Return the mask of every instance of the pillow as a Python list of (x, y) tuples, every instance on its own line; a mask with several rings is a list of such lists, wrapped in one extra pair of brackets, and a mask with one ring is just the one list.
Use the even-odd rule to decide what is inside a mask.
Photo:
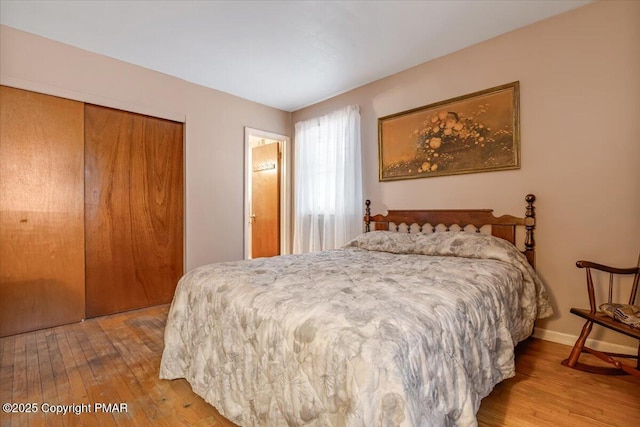
[(415, 245), (418, 235), (416, 234), (403, 233), (388, 231), (371, 231), (373, 232), (364, 233), (360, 235), (347, 244), (345, 247), (355, 247), (367, 250), (395, 253), (415, 253)]
[(543, 284), (529, 263), (524, 254), (508, 241), (494, 236), (462, 231), (440, 232), (425, 234), (421, 233), (413, 234), (388, 231), (375, 231), (359, 235), (344, 247), (353, 247), (373, 251), (378, 251), (399, 254), (416, 254), (436, 256), (450, 256), (480, 259), (491, 259), (511, 264), (521, 272), (525, 283), (534, 284), (537, 298), (538, 318), (549, 317), (554, 313), (549, 303), (547, 294)]

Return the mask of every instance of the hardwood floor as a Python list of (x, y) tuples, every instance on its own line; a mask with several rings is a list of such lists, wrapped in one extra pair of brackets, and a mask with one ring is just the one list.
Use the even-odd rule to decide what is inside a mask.
[[(216, 410), (194, 394), (186, 380), (165, 381), (157, 378), (163, 345), (163, 332), (169, 305), (164, 305), (131, 312), (92, 319), (81, 323), (7, 337), (0, 339), (0, 403), (12, 402), (16, 404), (34, 403), (39, 412), (32, 414), (16, 414), (0, 413), (0, 426), (182, 426), (232, 426)], [(478, 416), (480, 426), (637, 426), (640, 419), (640, 380), (630, 377), (607, 377), (575, 371), (559, 364), (569, 354), (569, 347), (531, 338), (518, 346), (516, 376), (497, 385), (492, 393), (483, 400)], [(66, 415), (43, 412), (47, 405), (74, 405)], [(96, 407), (98, 403), (122, 403), (121, 412), (107, 412)]]

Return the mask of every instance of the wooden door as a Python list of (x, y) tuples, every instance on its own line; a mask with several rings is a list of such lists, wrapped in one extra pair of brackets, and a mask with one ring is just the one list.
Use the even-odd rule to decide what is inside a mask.
[(252, 258), (276, 256), (280, 254), (280, 176), (279, 153), (279, 144), (278, 142), (252, 148), (252, 174), (251, 205), (252, 209), (251, 226)]
[(83, 159), (83, 103), (8, 87), (0, 86), (0, 336), (4, 336), (79, 321), (84, 318), (84, 290)]
[(183, 124), (92, 105), (85, 106), (85, 216), (86, 238), (86, 317), (91, 317), (170, 302), (177, 282), (183, 273)]

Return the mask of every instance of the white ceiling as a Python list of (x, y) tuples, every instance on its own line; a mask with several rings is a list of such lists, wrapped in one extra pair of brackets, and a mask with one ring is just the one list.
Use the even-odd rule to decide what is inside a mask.
[(293, 111), (373, 81), (529, 24), (589, 3), (584, 0), (367, 1), (116, 1), (0, 0), (0, 22), (5, 25), (161, 72), (287, 111)]

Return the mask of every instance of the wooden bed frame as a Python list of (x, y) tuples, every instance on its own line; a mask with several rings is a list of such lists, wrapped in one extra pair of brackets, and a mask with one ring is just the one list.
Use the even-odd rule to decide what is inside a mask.
[(366, 206), (364, 219), (366, 232), (371, 231), (371, 223), (374, 230), (390, 230), (390, 223), (398, 225), (404, 224), (410, 227), (416, 223), (420, 232), (426, 230), (425, 226), (429, 226), (432, 232), (436, 232), (436, 227), (440, 225), (445, 226), (447, 232), (454, 224), (463, 229), (472, 224), (479, 234), (481, 226), (490, 225), (492, 235), (506, 240), (516, 246), (516, 226), (525, 226), (524, 254), (533, 268), (535, 268), (535, 241), (534, 237), (535, 221), (535, 209), (533, 205), (536, 198), (534, 194), (528, 194), (525, 198), (527, 205), (524, 217), (517, 217), (509, 215), (494, 217), (492, 209), (419, 210), (391, 210), (385, 215), (380, 214), (371, 215), (371, 200), (366, 200)]

